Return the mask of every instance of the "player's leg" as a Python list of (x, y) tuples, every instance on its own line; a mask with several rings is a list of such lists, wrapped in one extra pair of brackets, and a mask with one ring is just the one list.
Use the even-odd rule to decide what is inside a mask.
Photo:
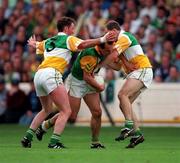
[(99, 137), (101, 126), (101, 119), (102, 111), (100, 107), (100, 100), (99, 93), (93, 93), (91, 94), (87, 94), (84, 98), (85, 103), (86, 103), (89, 108), (92, 115), (91, 120), (91, 125), (92, 139), (92, 143), (91, 148), (105, 148), (99, 141)]
[(35, 129), (36, 131), (37, 127), (38, 126), (42, 123), (42, 122), (52, 111), (52, 101), (49, 96), (41, 96), (43, 97), (39, 97), (41, 104), (43, 109), (38, 113), (32, 122), (30, 126), (30, 128)]
[[(53, 126), (54, 126), (55, 122), (58, 117), (60, 113), (55, 114), (52, 118), (51, 118), (45, 121), (40, 125), (36, 131), (36, 136), (39, 141), (41, 141), (43, 136), (47, 131), (47, 130)], [(73, 123), (76, 121), (77, 115), (79, 111), (81, 102), (81, 98), (78, 98), (68, 95), (71, 108), (72, 112), (69, 118), (69, 120), (72, 124)]]
[[(132, 120), (134, 124), (132, 133), (128, 128), (123, 128), (121, 131), (119, 136), (115, 138), (116, 141), (120, 141), (125, 139), (126, 138), (124, 134), (126, 134), (127, 137), (134, 134), (135, 131), (139, 129), (139, 125), (137, 117), (134, 111), (132, 109), (132, 117), (133, 115)], [(130, 98), (130, 103), (132, 104), (140, 94), (142, 92), (140, 90), (138, 91), (131, 96), (130, 96), (129, 100)], [(125, 133), (130, 132), (130, 134), (129, 135)], [(122, 110), (121, 107), (120, 109)]]
[(35, 132), (38, 127), (43, 121), (51, 112), (52, 107), (52, 103), (51, 99), (47, 96), (41, 96), (43, 97), (39, 97), (42, 107), (42, 110), (36, 115), (31, 124), (28, 130), (27, 130), (25, 135), (21, 142), (23, 147), (31, 147), (31, 143), (33, 136)]
[(137, 125), (138, 121), (136, 116), (133, 110), (133, 115), (134, 127), (134, 131), (132, 136), (130, 140), (130, 142), (128, 146), (125, 148), (133, 148), (140, 143), (142, 143), (144, 140), (144, 136), (142, 132), (138, 126), (140, 125)]
[[(144, 68), (144, 69), (136, 71), (135, 71), (128, 76), (128, 81), (130, 81), (130, 84), (125, 83), (127, 88), (129, 87), (130, 92), (125, 90), (125, 95), (127, 94), (130, 98), (131, 104), (137, 98), (140, 93), (140, 92), (142, 89), (143, 88), (148, 88), (152, 81), (153, 77), (153, 73), (151, 68)], [(131, 140), (130, 139), (130, 144), (126, 147), (128, 148), (132, 148), (136, 146), (138, 144), (143, 142), (144, 140), (143, 134), (141, 132), (139, 128), (139, 126), (137, 118), (131, 107), (131, 117), (133, 121), (133, 136)], [(120, 103), (121, 101), (123, 107), (121, 108), (123, 113), (124, 113), (125, 118), (127, 117), (126, 113), (126, 109), (128, 109), (128, 107), (126, 108), (123, 100), (123, 96), (124, 92), (122, 90), (121, 94), (122, 100), (120, 97), (120, 93), (119, 95)]]
[(72, 112), (71, 113), (70, 118), (69, 116), (69, 121), (70, 123), (74, 123), (76, 121), (78, 112), (79, 112), (80, 107), (81, 103), (81, 98), (80, 97), (76, 97), (72, 96), (69, 94), (68, 98), (69, 96), (69, 100)]
[(63, 144), (59, 142), (60, 136), (63, 131), (67, 121), (71, 113), (71, 109), (69, 101), (67, 92), (63, 84), (61, 84), (49, 94), (53, 102), (54, 102), (58, 109), (58, 111), (62, 111), (61, 112), (58, 116), (55, 122), (54, 130), (50, 140), (49, 146), (47, 147), (52, 148), (64, 148), (64, 146)]
[[(132, 137), (130, 141), (130, 144), (126, 147), (129, 148), (133, 148), (140, 143), (142, 143), (144, 141), (144, 137), (141, 130), (140, 131), (138, 119), (134, 111), (133, 112), (133, 119), (134, 125), (133, 129), (134, 127), (134, 132)], [(133, 95), (130, 99), (131, 103), (133, 103), (137, 98), (140, 94), (141, 92), (141, 90), (138, 91), (138, 92)]]
[[(133, 78), (135, 77), (139, 82), (140, 83), (144, 85), (144, 87), (148, 88), (152, 81), (153, 77), (153, 73), (151, 68), (144, 68), (144, 69), (137, 71), (136, 71), (129, 76), (130, 78), (133, 77)], [(133, 113), (134, 129), (134, 134), (130, 141), (130, 144), (126, 147), (128, 148), (132, 148), (139, 144), (140, 142), (141, 144), (144, 140), (144, 137), (140, 129), (139, 130), (139, 126), (137, 118), (134, 112)], [(139, 94), (138, 93), (133, 95), (134, 99), (132, 97), (132, 103), (135, 100), (140, 93), (141, 92), (141, 88), (139, 86)]]
[[(139, 127), (139, 124), (138, 119), (133, 109), (132, 114), (132, 118), (134, 123), (134, 127), (133, 127), (136, 131)], [(130, 101), (132, 105), (133, 103), (141, 93), (141, 90), (139, 90), (133, 94), (130, 98)]]
[(47, 130), (53, 126), (54, 126), (55, 122), (58, 117), (60, 113), (56, 113), (54, 116), (49, 119), (48, 118), (45, 122), (44, 120), (43, 123), (37, 128), (36, 132), (36, 136), (39, 141), (41, 141), (43, 137), (43, 136), (47, 131)]
[(118, 96), (120, 103), (120, 108), (125, 118), (125, 125), (123, 129), (122, 128), (120, 136), (115, 140), (124, 140), (126, 137), (131, 136), (134, 131), (133, 113), (132, 106), (132, 101), (130, 100), (131, 98), (132, 97), (144, 87), (143, 83), (139, 80), (131, 78), (128, 78), (119, 92)]

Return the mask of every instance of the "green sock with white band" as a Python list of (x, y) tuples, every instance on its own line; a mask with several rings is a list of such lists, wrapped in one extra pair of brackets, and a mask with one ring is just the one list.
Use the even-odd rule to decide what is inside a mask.
[(30, 141), (32, 141), (33, 136), (35, 132), (33, 129), (29, 128), (26, 132), (26, 133), (25, 137)]
[(50, 144), (57, 144), (55, 143), (59, 142), (60, 138), (60, 135), (53, 133), (50, 139)]
[(131, 120), (126, 120), (125, 123), (125, 127), (131, 129), (133, 128), (134, 122)]

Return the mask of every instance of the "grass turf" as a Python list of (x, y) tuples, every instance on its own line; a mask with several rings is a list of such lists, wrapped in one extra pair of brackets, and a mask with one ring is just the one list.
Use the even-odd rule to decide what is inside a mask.
[(142, 128), (145, 135), (145, 142), (139, 145), (133, 149), (125, 149), (125, 146), (129, 143), (129, 139), (122, 142), (115, 142), (114, 139), (118, 134), (121, 128), (117, 127), (106, 127), (102, 128), (101, 133), (101, 142), (103, 142), (107, 149), (98, 150), (94, 149), (90, 149), (90, 129), (87, 127), (74, 127), (70, 126), (66, 127), (65, 131), (61, 138), (62, 142), (69, 148), (67, 149), (48, 149), (47, 146), (52, 131), (49, 131), (44, 138), (42, 142), (38, 142), (35, 137), (31, 149), (26, 149), (21, 147), (20, 141), (25, 132), (28, 127), (24, 127), (16, 125), (0, 125), (0, 163), (66, 163), (99, 163), (97, 162), (106, 163), (169, 163), (180, 162), (180, 141), (179, 137), (180, 133), (180, 129), (172, 127)]

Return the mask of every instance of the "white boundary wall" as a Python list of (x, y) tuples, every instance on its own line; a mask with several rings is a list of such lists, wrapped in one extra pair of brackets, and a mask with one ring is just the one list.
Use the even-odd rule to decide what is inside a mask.
[[(180, 84), (167, 84), (163, 83), (161, 84), (153, 83), (150, 88), (144, 91), (137, 100), (133, 103), (133, 108), (137, 114), (138, 118), (142, 121), (147, 122), (165, 122), (163, 123), (173, 122), (175, 117), (179, 116), (180, 117)], [(121, 122), (125, 119), (124, 118), (118, 106), (119, 104), (117, 97), (118, 92), (122, 85), (124, 81), (120, 79), (115, 81), (115, 99), (113, 103), (109, 104), (107, 104), (107, 107), (115, 122)], [(89, 122), (91, 117), (89, 110), (83, 100), (82, 101), (81, 108), (78, 117), (77, 121), (82, 122)], [(30, 89), (30, 85), (26, 83), (21, 83), (19, 87), (27, 93), (28, 93)], [(103, 109), (102, 121), (106, 122), (109, 120), (108, 119)], [(7, 88), (10, 89), (10, 85), (7, 85)], [(180, 123), (180, 118), (179, 121), (175, 121)]]
[[(163, 122), (174, 121), (174, 118), (178, 116), (180, 117), (180, 84), (169, 84), (161, 83), (163, 84), (153, 83), (150, 88), (145, 90), (138, 98), (133, 104), (133, 108), (137, 114), (138, 118), (142, 121), (147, 122)], [(117, 96), (118, 92), (122, 85), (124, 81), (122, 80), (117, 80), (115, 83), (115, 99), (113, 103), (109, 104), (107, 104), (108, 109), (112, 116), (115, 121), (120, 122), (124, 119), (122, 114), (118, 106), (119, 106), (119, 102), (117, 98)], [(90, 120), (90, 113), (85, 103), (83, 102), (82, 101), (81, 108), (81, 109), (78, 116), (78, 120)], [(106, 121), (108, 119), (104, 111), (103, 110), (103, 114), (102, 119)]]

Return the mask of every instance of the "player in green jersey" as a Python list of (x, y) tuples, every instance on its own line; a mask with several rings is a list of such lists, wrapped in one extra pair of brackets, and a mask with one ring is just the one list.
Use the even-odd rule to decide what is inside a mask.
[[(111, 53), (112, 49), (112, 44), (110, 45), (106, 43), (107, 44), (102, 44), (93, 48), (88, 48), (80, 52), (80, 53), (74, 63), (71, 72), (72, 73), (68, 76), (67, 83), (69, 99), (72, 111), (72, 113), (69, 120), (73, 123), (75, 121), (80, 108), (81, 100), (83, 98), (89, 109), (92, 115), (91, 120), (91, 125), (92, 137), (91, 148), (104, 148), (104, 145), (101, 144), (99, 140), (99, 136), (101, 125), (101, 117), (102, 111), (100, 106), (100, 102), (99, 93), (104, 90), (104, 85), (101, 85), (96, 82), (94, 78), (96, 68), (98, 64), (104, 60), (107, 55)], [(36, 135), (39, 140), (41, 140), (44, 133), (52, 126), (53, 126), (56, 120), (59, 113), (55, 115), (55, 116), (48, 120), (43, 122), (41, 126), (37, 129)], [(90, 85), (91, 87), (88, 86)]]
[(32, 47), (37, 47), (39, 51), (43, 54), (44, 60), (39, 66), (34, 78), (34, 82), (37, 95), (40, 99), (42, 105), (42, 109), (36, 116), (33, 120), (30, 126), (22, 140), (21, 143), (23, 147), (30, 148), (33, 137), (35, 132), (39, 126), (52, 111), (52, 102), (56, 105), (58, 109), (61, 113), (57, 118), (52, 136), (51, 137), (48, 147), (51, 148), (64, 148), (64, 145), (60, 141), (60, 136), (64, 129), (66, 123), (68, 119), (71, 114), (71, 109), (68, 98), (68, 95), (63, 83), (62, 78), (63, 73), (69, 62), (71, 58), (72, 54), (71, 52), (75, 52), (88, 47), (92, 47), (103, 42), (109, 41), (114, 39), (113, 33), (106, 34), (106, 35), (100, 38), (88, 40), (84, 41), (78, 38), (70, 35), (74, 34), (75, 23), (73, 19), (66, 17), (64, 17), (59, 20), (57, 24), (58, 34), (55, 36), (41, 42), (37, 42), (33, 37), (28, 41), (29, 45), (34, 46)]

